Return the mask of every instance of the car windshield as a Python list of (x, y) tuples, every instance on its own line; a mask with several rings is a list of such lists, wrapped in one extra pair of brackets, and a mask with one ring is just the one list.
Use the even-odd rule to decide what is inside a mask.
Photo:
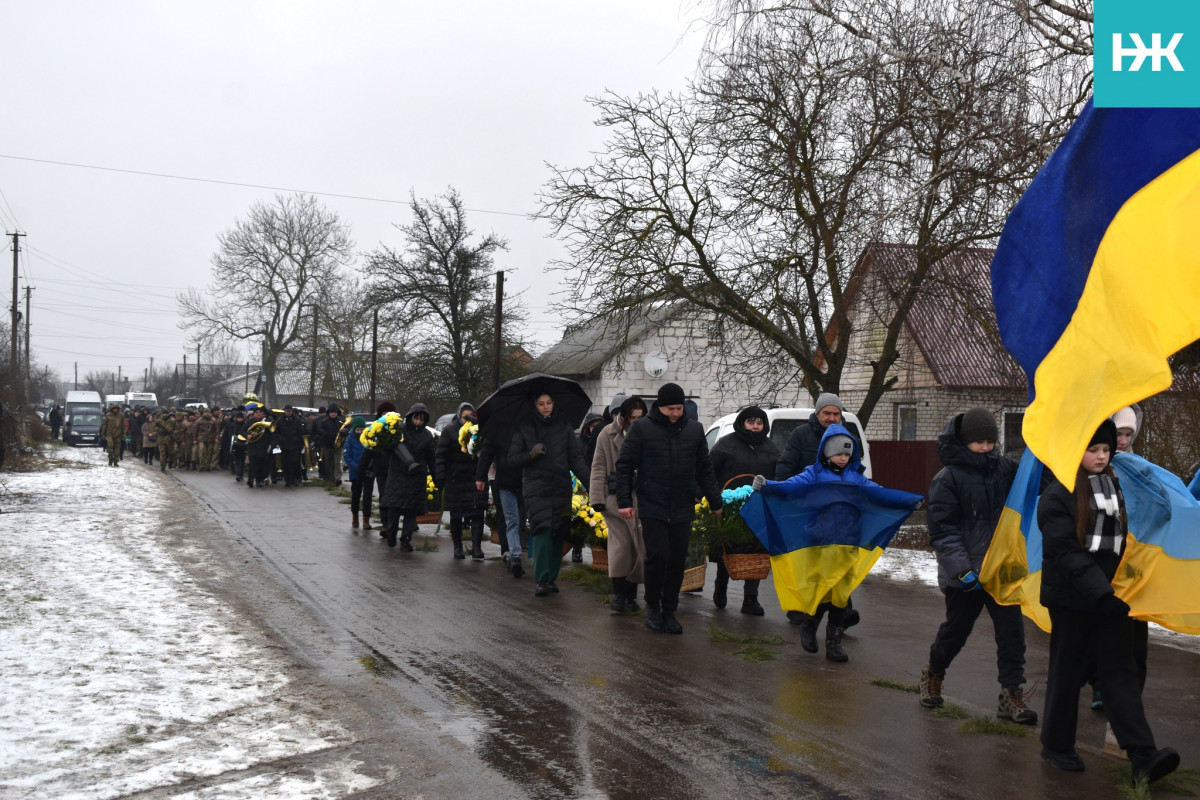
[(101, 422), (101, 416), (96, 413), (78, 413), (72, 416), (72, 425), (77, 427), (83, 425), (99, 425)]

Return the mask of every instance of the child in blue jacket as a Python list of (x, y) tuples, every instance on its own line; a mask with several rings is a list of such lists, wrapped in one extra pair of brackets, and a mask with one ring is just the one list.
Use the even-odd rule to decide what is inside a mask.
[[(839, 424), (832, 424), (826, 428), (820, 442), (817, 462), (785, 481), (770, 481), (760, 475), (754, 479), (753, 487), (756, 491), (769, 484), (788, 485), (803, 485), (828, 482), (838, 482), (864, 486), (878, 486), (864, 475), (858, 443), (845, 427)], [(801, 644), (804, 651), (817, 653), (817, 630), (821, 616), (827, 612), (829, 617), (826, 629), (826, 657), (834, 662), (845, 662), (849, 660), (842, 645), (842, 636), (847, 609), (828, 602), (821, 604), (816, 613), (801, 625)], [(827, 543), (858, 543), (860, 536), (860, 518), (857, 509), (846, 503), (837, 503), (828, 507), (817, 518), (813, 531)]]

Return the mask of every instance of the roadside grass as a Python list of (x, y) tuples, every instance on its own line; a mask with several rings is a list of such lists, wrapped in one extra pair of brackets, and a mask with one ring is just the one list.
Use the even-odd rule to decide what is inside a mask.
[(967, 720), (972, 716), (964, 709), (952, 703), (946, 703), (931, 710), (934, 716), (942, 719)]
[(1200, 769), (1182, 767), (1151, 785), (1144, 780), (1133, 785), (1130, 763), (1123, 761), (1118, 763), (1107, 763), (1104, 768), (1117, 780), (1118, 796), (1123, 800), (1149, 800), (1157, 795), (1166, 794), (1195, 797), (1200, 786)]
[(908, 684), (885, 678), (874, 678), (869, 682), (873, 685), (905, 692), (919, 694), (920, 690), (919, 686), (912, 684)]
[(433, 537), (423, 536), (419, 544), (414, 547), (414, 551), (421, 552), (435, 552), (439, 550), (439, 546), (433, 539)]
[(960, 733), (978, 735), (992, 735), (1018, 737), (1028, 737), (1030, 730), (1029, 726), (1021, 725), (1014, 722), (987, 717), (978, 716), (959, 725), (957, 729)]
[(746, 661), (753, 663), (758, 663), (775, 660), (779, 654), (779, 651), (753, 644), (750, 644), (734, 652), (733, 655), (741, 658)]
[(560, 572), (558, 580), (578, 586), (582, 591), (603, 595), (608, 595), (610, 602), (613, 591), (612, 580), (606, 573), (586, 567), (574, 567)]
[(765, 645), (782, 646), (786, 641), (780, 635), (764, 636), (745, 634), (736, 634), (723, 628), (713, 622), (709, 627), (710, 640), (716, 642), (732, 642), (750, 645)]
[(322, 488), (328, 493), (340, 498), (350, 498), (351, 494), (350, 490), (344, 486), (338, 484), (334, 484), (321, 479), (309, 480), (308, 485)]

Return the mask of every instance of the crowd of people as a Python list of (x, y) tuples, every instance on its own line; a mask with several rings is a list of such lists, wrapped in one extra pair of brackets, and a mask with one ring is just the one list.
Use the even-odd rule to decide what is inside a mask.
[[(836, 394), (821, 394), (808, 421), (793, 430), (782, 453), (771, 440), (768, 414), (755, 405), (738, 412), (733, 431), (709, 450), (700, 422), (688, 417), (684, 389), (668, 382), (651, 402), (618, 393), (602, 415), (589, 415), (577, 431), (559, 410), (551, 392), (529, 396), (527, 413), (511, 428), (466, 436), (477, 421), (473, 404), (461, 402), (453, 422), (434, 432), (427, 407), (417, 402), (401, 418), (391, 402), (379, 403), (372, 421), (331, 406), (306, 417), (288, 406), (276, 413), (253, 401), (236, 410), (109, 409), (102, 428), (111, 465), (118, 466), (126, 450), (161, 469), (226, 470), (249, 487), (298, 486), (315, 467), (329, 483), (341, 483), (343, 460), (351, 486), (352, 527), (370, 530), (374, 510), (387, 545), (411, 552), (420, 516), (431, 510), (448, 514), (454, 559), (481, 558), (485, 513), (493, 507), (508, 573), (521, 579), (530, 554), (537, 597), (554, 595), (564, 554), (583, 560), (570, 534), (574, 494), (582, 487), (593, 510), (603, 515), (614, 613), (636, 614), (641, 585), (646, 628), (671, 635), (684, 632), (676, 615), (698, 498), (706, 498), (715, 515), (722, 514), (722, 489), (741, 479), (758, 491), (771, 484), (839, 483), (874, 486), (862, 473), (861, 444), (843, 424), (844, 406)], [(1129, 525), (1123, 497), (1110, 463), (1115, 452), (1130, 450), (1140, 424), (1140, 409), (1122, 409), (1095, 432), (1071, 487), (1045, 475), (1038, 515), (1044, 546), (1041, 598), (1053, 621), (1042, 739), (1044, 759), (1056, 768), (1075, 771), (1085, 768), (1074, 747), (1080, 689), (1091, 682), (1093, 707), (1105, 711), (1137, 778), (1157, 779), (1178, 767), (1178, 753), (1155, 745), (1140, 699), (1146, 676), (1147, 625), (1134, 619), (1112, 588)], [(998, 428), (990, 410), (975, 407), (950, 418), (937, 440), (943, 468), (931, 482), (926, 518), (947, 611), (920, 676), (920, 704), (940, 707), (946, 673), (985, 608), (994, 624), (1000, 692), (997, 716), (1020, 724), (1035, 725), (1039, 715), (1025, 704), (1025, 635), (1021, 608), (999, 603), (980, 582), (981, 569), (1016, 473), (1018, 463), (997, 453)], [(820, 622), (826, 617), (825, 654), (834, 663), (848, 660), (841, 635), (861, 619), (848, 596), (844, 603), (822, 602), (813, 613), (786, 608), (788, 621), (799, 626), (802, 650), (817, 653)], [(708, 554), (717, 567), (712, 603), (724, 609), (730, 580), (723, 551)], [(831, 516), (822, 522), (832, 542), (858, 524), (856, 515)], [(745, 581), (741, 613), (762, 616), (758, 580)], [(385, 446), (366, 434), (374, 420), (392, 420), (396, 433)], [(429, 509), (430, 488), (442, 491), (443, 507)], [(743, 549), (767, 552), (756, 542)]]

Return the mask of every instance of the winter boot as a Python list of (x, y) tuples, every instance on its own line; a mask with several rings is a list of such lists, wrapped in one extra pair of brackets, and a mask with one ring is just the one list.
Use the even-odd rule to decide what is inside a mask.
[(352, 512), (352, 529), (359, 529), (359, 516), (357, 512)]
[(637, 613), (640, 609), (637, 599), (638, 584), (625, 579), (625, 587), (626, 591), (625, 598), (628, 613)]
[(1177, 769), (1180, 763), (1180, 755), (1172, 748), (1155, 749), (1151, 747), (1131, 749), (1129, 753), (1133, 783), (1136, 785), (1140, 780), (1145, 779), (1149, 784), (1169, 774)]
[(613, 592), (613, 597), (609, 605), (610, 610), (616, 613), (625, 613), (626, 609), (625, 602), (625, 579), (616, 577), (612, 578)]
[(573, 548), (571, 558), (572, 563), (582, 563), (583, 559), (582, 552), (582, 545), (575, 545)]
[(765, 611), (758, 601), (759, 580), (746, 580), (744, 583), (744, 592), (741, 613), (756, 616), (765, 616)]
[(727, 604), (727, 590), (729, 581), (729, 577), (727, 572), (724, 568), (723, 562), (718, 562), (718, 570), (714, 586), (713, 595), (713, 603), (719, 609), (724, 609)]
[(509, 570), (513, 578), (519, 578), (523, 576), (524, 572), (520, 557), (511, 557), (509, 560)]
[(362, 529), (368, 531), (373, 530), (369, 516), (364, 515), (362, 522)]
[(650, 630), (656, 632), (663, 632), (664, 628), (663, 618), (658, 606), (647, 603), (645, 610), (645, 617), (644, 624)]
[(482, 530), (483, 524), (481, 519), (472, 522), (471, 531), (472, 552), (471, 556), (473, 560), (483, 560), (485, 557), (481, 546), (482, 540)]
[(663, 630), (669, 634), (683, 634), (683, 628), (674, 615), (674, 611), (663, 610), (661, 615), (662, 619)]
[(387, 543), (390, 548), (396, 547), (397, 543), (397, 529), (393, 527), (387, 531)]
[(997, 717), (1001, 719), (1007, 719), (1019, 724), (1028, 725), (1036, 725), (1038, 717), (1037, 713), (1026, 705), (1020, 686), (1004, 687), (999, 696), (999, 702)]
[(795, 612), (802, 615), (802, 620), (798, 623), (800, 626), (800, 641), (803, 651), (813, 654), (818, 652), (817, 634), (818, 622), (813, 616), (799, 612)]
[(841, 640), (843, 629), (839, 627), (828, 625), (826, 631), (826, 656), (828, 660), (836, 662), (848, 662), (848, 656), (843, 649)]
[(843, 631), (859, 623), (860, 621), (860, 616), (859, 611), (851, 607), (848, 607), (843, 618)]
[(406, 515), (403, 519), (400, 543), (400, 547), (403, 552), (413, 552), (414, 550), (411, 542), (412, 538), (418, 527), (414, 517)]
[(929, 708), (935, 708), (943, 705), (942, 688), (945, 673), (934, 673), (927, 664), (922, 671), (919, 685), (920, 695), (920, 705)]

